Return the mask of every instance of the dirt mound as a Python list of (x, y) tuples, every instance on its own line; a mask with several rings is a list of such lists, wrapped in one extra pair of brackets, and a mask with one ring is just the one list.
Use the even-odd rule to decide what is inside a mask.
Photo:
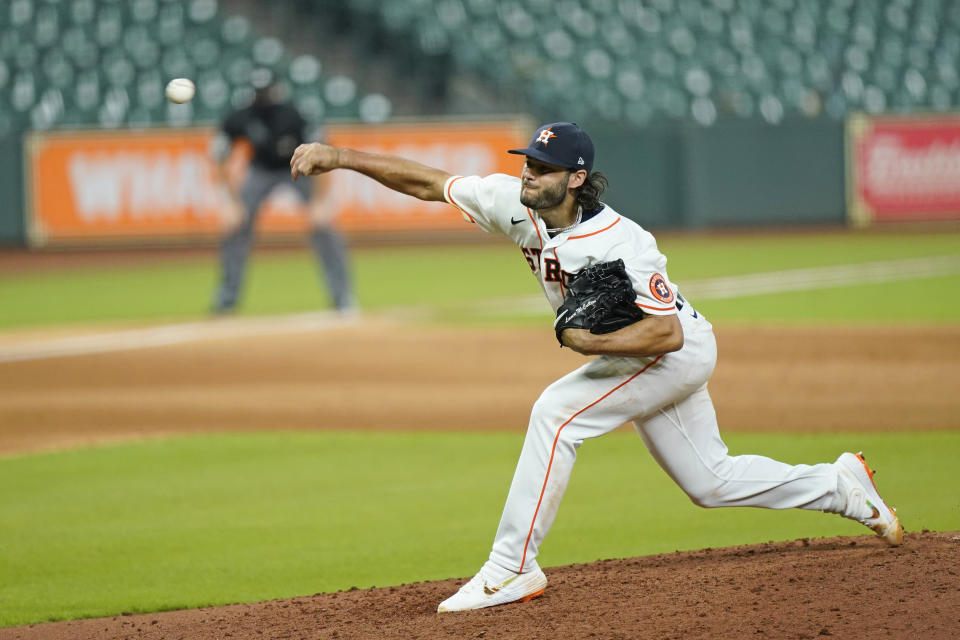
[(156, 640), (229, 638), (233, 640), (291, 639), (494, 638), (554, 639), (559, 638), (821, 638), (960, 638), (960, 532), (926, 532), (908, 535), (904, 547), (888, 548), (876, 537), (818, 539), (676, 553), (546, 569), (550, 583), (545, 596), (531, 602), (462, 613), (436, 614), (436, 605), (465, 581), (455, 580), (325, 594), (253, 604), (45, 624), (0, 630), (0, 640), (120, 640), (125, 639)]

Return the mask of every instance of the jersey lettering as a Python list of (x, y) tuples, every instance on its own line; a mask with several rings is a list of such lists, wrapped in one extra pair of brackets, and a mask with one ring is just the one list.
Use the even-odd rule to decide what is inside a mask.
[(544, 260), (544, 282), (561, 282), (561, 270), (559, 260), (548, 258)]
[(542, 251), (538, 248), (522, 248), (522, 252), (534, 274), (538, 271), (540, 256)]

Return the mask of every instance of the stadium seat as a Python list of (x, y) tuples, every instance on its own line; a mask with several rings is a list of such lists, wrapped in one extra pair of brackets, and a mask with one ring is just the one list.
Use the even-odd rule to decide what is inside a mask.
[[(670, 120), (685, 120), (708, 126), (722, 119), (759, 118), (774, 123), (792, 118), (845, 117), (849, 110), (955, 110), (960, 89), (960, 3), (944, 0), (594, 0), (588, 4), (566, 0), (276, 0), (270, 11), (287, 11), (303, 20), (333, 20), (350, 28), (358, 47), (389, 48), (389, 57), (401, 67), (424, 75), (449, 72), (481, 75), (506, 94), (522, 96), (517, 103), (550, 116), (573, 109), (585, 117), (644, 126)], [(268, 66), (290, 84), (293, 99), (315, 118), (334, 116), (379, 121), (392, 111), (390, 95), (365, 95), (357, 79), (341, 69), (331, 78), (318, 57), (288, 48), (288, 41), (260, 33), (247, 17), (227, 14), (218, 0), (7, 0), (0, 9), (0, 102), (7, 126), (113, 125), (211, 121), (249, 97), (248, 79), (253, 67)], [(179, 75), (198, 80), (198, 96), (189, 107), (171, 108), (161, 99), (162, 84)]]

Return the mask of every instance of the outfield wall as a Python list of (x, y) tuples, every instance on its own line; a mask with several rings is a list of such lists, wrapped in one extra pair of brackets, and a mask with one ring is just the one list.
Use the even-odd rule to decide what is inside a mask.
[[(25, 230), (27, 243), (32, 247), (189, 242), (211, 240), (242, 219), (240, 205), (223, 186), (210, 153), (216, 131), (213, 126), (178, 129), (100, 130), (38, 132), (27, 135), (24, 145)], [(425, 203), (392, 191), (359, 174), (345, 171), (314, 178), (314, 197), (305, 207), (291, 186), (281, 186), (272, 193), (258, 219), (258, 231), (264, 236), (302, 235), (310, 224), (335, 220), (344, 231), (357, 234), (463, 232), (469, 229), (461, 216), (446, 203)], [(379, 153), (400, 155), (462, 175), (516, 172), (520, 161), (502, 150), (526, 145), (527, 133), (517, 120), (395, 123), (372, 126), (341, 124), (328, 126), (326, 138), (330, 144)], [(227, 163), (228, 180), (238, 189), (249, 164), (250, 146), (236, 144)]]
[(651, 228), (702, 228), (740, 226), (842, 224), (845, 217), (843, 135), (843, 124), (827, 121), (799, 121), (776, 126), (741, 121), (718, 124), (709, 128), (681, 125), (625, 134), (616, 127), (595, 127), (591, 130), (597, 149), (596, 167), (608, 175), (611, 183), (606, 200), (620, 212)]
[(23, 165), (21, 139), (8, 133), (0, 135), (0, 246), (19, 245), (25, 244), (25, 216), (23, 198), (23, 192), (24, 186), (22, 172)]
[[(707, 129), (689, 124), (672, 124), (635, 131), (616, 126), (584, 123), (596, 141), (596, 167), (611, 179), (605, 200), (622, 213), (653, 229), (702, 229), (718, 227), (865, 224), (877, 222), (958, 219), (960, 209), (960, 118), (951, 115), (874, 117), (853, 114), (849, 126), (824, 119), (787, 122), (776, 126), (750, 121), (721, 122)], [(212, 177), (203, 175), (195, 194), (199, 200), (187, 202), (163, 221), (153, 209), (102, 212), (96, 225), (86, 225), (76, 206), (66, 201), (71, 188), (65, 173), (68, 157), (47, 166), (28, 153), (25, 159), (19, 141), (9, 136), (0, 139), (0, 191), (4, 195), (0, 221), (0, 244), (44, 246), (51, 244), (115, 242), (180, 242), (215, 237), (224, 219)], [(331, 124), (331, 142), (410, 156), (456, 173), (520, 170), (515, 158), (500, 153), (500, 148), (525, 145), (530, 121), (514, 118), (491, 122), (426, 121), (375, 126)], [(328, 179), (329, 205), (348, 234), (431, 232), (455, 233), (463, 226), (440, 205), (423, 205), (389, 192), (362, 177), (336, 173)], [(41, 133), (30, 136), (25, 147), (35, 151), (64, 140), (87, 159), (101, 152), (96, 145), (119, 138), (133, 140), (135, 151), (149, 145), (146, 136), (180, 138), (200, 164), (212, 128), (185, 130)], [(272, 213), (263, 217), (261, 229), (267, 237), (301, 232), (308, 218), (280, 196)], [(131, 175), (131, 184), (142, 188), (146, 182)], [(127, 220), (118, 225), (110, 216)]]

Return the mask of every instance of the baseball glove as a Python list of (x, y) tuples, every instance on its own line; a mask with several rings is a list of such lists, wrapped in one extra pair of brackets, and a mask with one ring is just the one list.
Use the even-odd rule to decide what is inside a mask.
[(558, 311), (554, 325), (557, 338), (562, 344), (561, 337), (563, 330), (569, 328), (586, 329), (595, 334), (611, 333), (642, 319), (645, 315), (635, 303), (636, 293), (630, 280), (626, 273), (623, 260), (619, 259), (614, 261), (599, 263), (583, 269), (572, 276), (568, 284), (568, 293)]

